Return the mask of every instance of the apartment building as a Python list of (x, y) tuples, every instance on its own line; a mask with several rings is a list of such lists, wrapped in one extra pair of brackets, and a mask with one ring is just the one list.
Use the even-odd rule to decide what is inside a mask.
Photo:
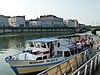
[(53, 15), (42, 15), (44, 16), (40, 16), (40, 18), (34, 19), (29, 20), (29, 26), (38, 27), (60, 27), (64, 26), (64, 23), (62, 18), (57, 17)]
[(9, 20), (10, 16), (8, 16), (0, 15), (0, 27), (5, 27), (9, 26), (8, 18)]
[(25, 27), (25, 16), (16, 16), (9, 18), (9, 25), (12, 27)]
[(75, 19), (68, 19), (67, 21), (66, 19), (66, 24), (64, 24), (68, 27), (79, 27), (78, 21)]

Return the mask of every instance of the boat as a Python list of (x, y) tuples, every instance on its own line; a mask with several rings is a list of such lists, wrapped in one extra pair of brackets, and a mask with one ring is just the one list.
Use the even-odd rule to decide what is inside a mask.
[(49, 38), (39, 38), (41, 39), (31, 40), (27, 40), (26, 43), (26, 47), (22, 52), (15, 55), (9, 56), (5, 58), (5, 60), (9, 65), (10, 63), (10, 66), (14, 71), (16, 74), (22, 74), (33, 73), (37, 72), (42, 71), (54, 65), (64, 61), (70, 57), (78, 53), (76, 52), (78, 51), (76, 51), (72, 49), (69, 49), (73, 47), (74, 48), (73, 40), (71, 39), (65, 39)]

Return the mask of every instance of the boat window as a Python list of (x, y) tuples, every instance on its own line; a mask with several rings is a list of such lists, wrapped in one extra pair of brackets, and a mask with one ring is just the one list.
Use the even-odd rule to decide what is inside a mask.
[(58, 41), (58, 47), (60, 47), (60, 43)]
[(40, 53), (37, 52), (32, 52), (32, 54), (36, 55)]
[(64, 57), (69, 57), (70, 56), (70, 52), (69, 51), (65, 51), (64, 53)]
[(62, 51), (57, 51), (57, 55), (60, 56), (62, 56), (63, 51), (62, 53)]
[(44, 56), (43, 59), (47, 59), (47, 56)]
[(75, 52), (74, 48), (70, 48), (71, 54), (74, 55), (75, 53)]
[(35, 45), (36, 45), (36, 48), (40, 48), (40, 46), (37, 42)]
[(51, 52), (48, 51), (44, 51), (46, 52), (43, 52), (43, 54), (47, 54)]
[(39, 57), (35, 60), (42, 60), (42, 57)]
[(31, 42), (29, 42), (30, 47), (34, 47), (34, 44)]
[(46, 44), (44, 43), (42, 43), (41, 46), (42, 48), (46, 48)]

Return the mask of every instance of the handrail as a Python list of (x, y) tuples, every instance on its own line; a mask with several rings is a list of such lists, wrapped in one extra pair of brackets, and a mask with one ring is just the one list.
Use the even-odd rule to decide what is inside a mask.
[[(73, 56), (62, 62), (56, 65), (55, 65), (52, 67), (36, 75), (46, 75), (44, 74), (49, 75), (48, 72), (53, 69), (56, 68), (57, 68), (56, 75), (57, 74), (58, 75), (63, 74), (61, 69), (61, 64), (62, 66), (64, 64), (69, 64), (70, 69), (74, 71), (73, 67), (74, 69), (74, 66), (75, 66), (79, 67), (81, 63), (79, 63), (81, 62), (79, 61), (84, 62), (84, 59), (86, 59), (86, 55), (85, 55), (88, 51), (88, 49), (78, 54)], [(72, 62), (69, 60), (73, 60), (74, 58), (76, 64), (77, 65), (75, 65), (73, 66)], [(83, 57), (82, 58), (78, 60), (77, 58), (77, 56)], [(68, 67), (68, 65), (67, 66), (65, 65), (66, 66), (62, 68), (63, 69), (68, 69), (66, 67)], [(60, 71), (60, 74), (57, 73), (58, 72)], [(76, 58), (77, 60), (75, 60)], [(51, 75), (53, 75), (52, 73)], [(84, 55), (83, 56), (83, 54), (84, 54)], [(80, 56), (80, 55), (81, 55), (82, 56)], [(82, 63), (82, 64), (83, 64), (84, 63)], [(65, 71), (65, 73), (66, 73), (66, 72)]]
[[(94, 64), (95, 64), (95, 66), (94, 67), (96, 68), (96, 65), (97, 65), (97, 59), (99, 59), (100, 60), (100, 58), (98, 56), (100, 54), (100, 52), (99, 52), (84, 64), (75, 71), (71, 75), (73, 75), (77, 73), (79, 75), (80, 70), (85, 67), (86, 68), (89, 62), (91, 64), (90, 72), (89, 75), (91, 75), (91, 72), (92, 72), (92, 68), (94, 68), (92, 67), (93, 66), (93, 59), (96, 59), (94, 60), (95, 63)], [(98, 65), (100, 63), (100, 61), (98, 61)], [(84, 75), (87, 75), (84, 73)], [(97, 58), (98, 57), (98, 58)], [(86, 70), (86, 69), (85, 69)]]

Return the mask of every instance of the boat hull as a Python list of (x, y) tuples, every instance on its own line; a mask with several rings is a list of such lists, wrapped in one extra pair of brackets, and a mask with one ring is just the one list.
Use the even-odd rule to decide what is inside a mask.
[(13, 61), (9, 60), (7, 61), (10, 65), (12, 69), (13, 69), (16, 74), (21, 74), (34, 73), (45, 70), (46, 69), (52, 66), (61, 62), (65, 60), (64, 58), (62, 58), (58, 59), (46, 60), (37, 61), (39, 62), (35, 61), (37, 62), (33, 61), (35, 62), (31, 61)]
[(34, 73), (42, 71), (54, 65), (44, 66), (46, 65), (43, 66), (31, 67), (26, 68), (28, 67), (19, 67), (21, 68), (15, 67), (11, 67), (14, 71), (16, 74), (21, 74)]

